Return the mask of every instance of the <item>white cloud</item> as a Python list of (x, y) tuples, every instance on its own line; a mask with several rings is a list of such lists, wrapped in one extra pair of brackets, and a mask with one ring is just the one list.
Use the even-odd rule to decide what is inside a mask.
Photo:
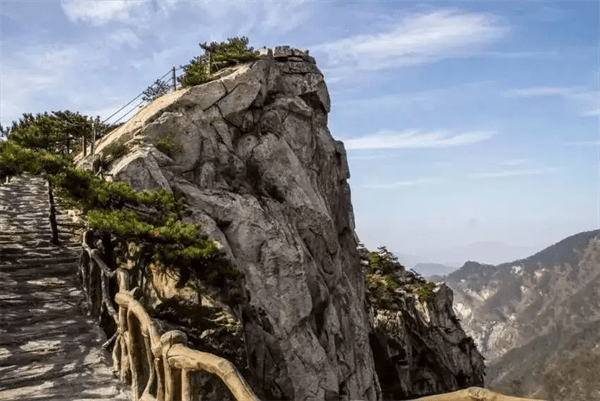
[(430, 148), (456, 146), (477, 143), (491, 138), (497, 133), (493, 131), (478, 131), (466, 132), (453, 135), (444, 130), (423, 133), (417, 130), (407, 130), (400, 133), (383, 130), (377, 134), (360, 138), (344, 140), (346, 149), (377, 149), (412, 148)]
[[(42, 45), (36, 45), (24, 47), (15, 52), (10, 53), (10, 57), (4, 57), (2, 69), (2, 100), (1, 117), (3, 122), (7, 123), (13, 120), (17, 120), (25, 111), (34, 113), (69, 108), (83, 98), (86, 102), (93, 101), (85, 90), (89, 80), (88, 76), (96, 69), (105, 67), (108, 62), (105, 52), (88, 50), (96, 47), (94, 43), (87, 42), (78, 44)], [(48, 99), (51, 99), (51, 107), (48, 107)]]
[(564, 144), (569, 145), (574, 145), (593, 146), (598, 146), (600, 145), (600, 141), (575, 141), (573, 142), (567, 142)]
[(390, 112), (396, 115), (400, 109), (405, 113), (410, 113), (412, 109), (420, 111), (427, 109), (437, 112), (442, 106), (459, 102), (467, 102), (476, 99), (488, 100), (497, 93), (499, 85), (497, 81), (489, 80), (483, 81), (467, 82), (446, 87), (412, 92), (388, 94), (384, 95), (369, 97), (360, 97), (356, 95), (341, 97), (340, 95), (340, 100), (334, 99), (335, 105), (338, 112), (350, 115), (355, 115), (360, 112)]
[(560, 53), (556, 51), (542, 52), (502, 52), (490, 51), (488, 52), (481, 52), (473, 54), (472, 56), (489, 57), (509, 59), (521, 59), (525, 58), (534, 59), (557, 59), (561, 57)]
[(471, 177), (478, 178), (488, 178), (509, 177), (527, 175), (539, 175), (559, 171), (562, 169), (555, 167), (549, 168), (544, 168), (524, 170), (504, 170), (499, 172), (487, 173), (478, 173), (470, 174)]
[[(203, 27), (209, 28), (207, 41), (223, 41), (226, 37), (237, 36), (251, 36), (253, 32), (260, 32), (262, 36), (275, 39), (294, 30), (307, 21), (314, 6), (308, 2), (280, 2), (270, 1), (258, 2), (250, 1), (246, 2), (236, 1), (213, 1), (209, 2), (197, 1), (185, 2), (181, 1), (176, 4), (190, 4), (195, 13), (200, 13), (205, 17)], [(282, 43), (262, 43), (261, 45), (274, 46)], [(250, 46), (257, 46), (251, 42)]]
[(172, 11), (176, 9), (179, 2), (179, 0), (158, 0), (157, 3), (158, 9), (166, 16), (168, 16)]
[(261, 30), (265, 33), (276, 32), (280, 35), (287, 33), (295, 29), (308, 19), (309, 15), (309, 11), (302, 2), (276, 2), (265, 2), (263, 12), (259, 14), (258, 23)]
[(532, 160), (530, 159), (512, 159), (508, 160), (501, 162), (502, 165), (515, 166), (519, 165), (528, 164), (532, 162)]
[(348, 157), (349, 159), (354, 160), (372, 160), (377, 159), (384, 158), (387, 156), (383, 155), (378, 155), (358, 156), (353, 154), (349, 154)]
[(600, 107), (599, 109), (595, 109), (587, 111), (582, 113), (582, 116), (589, 117), (596, 117), (600, 116)]
[(151, 1), (145, 0), (129, 0), (125, 1), (111, 0), (86, 0), (64, 1), (61, 1), (61, 7), (68, 18), (75, 23), (79, 20), (93, 26), (101, 26), (113, 20), (132, 23), (135, 21), (134, 14), (148, 11), (147, 6), (151, 4)]
[(401, 181), (396, 182), (389, 184), (382, 184), (362, 185), (361, 187), (365, 188), (378, 189), (392, 189), (400, 187), (410, 186), (439, 183), (441, 178), (437, 177), (425, 177), (423, 178), (418, 178), (413, 180)]
[(530, 97), (534, 96), (555, 95), (567, 96), (573, 90), (569, 88), (547, 87), (530, 87), (532, 88), (518, 89), (512, 89), (504, 92), (504, 97)]
[(582, 110), (587, 110), (580, 113), (580, 116), (585, 117), (595, 117), (599, 116), (598, 97), (598, 89), (596, 88), (591, 89), (584, 87), (529, 87), (531, 88), (512, 89), (505, 91), (503, 95), (506, 97), (523, 97), (525, 98), (539, 96), (560, 96), (576, 104)]
[(134, 31), (128, 29), (120, 29), (110, 34), (110, 39), (114, 42), (118, 44), (126, 44), (134, 48), (141, 43), (141, 41)]
[(491, 15), (480, 13), (463, 13), (453, 10), (444, 10), (431, 13), (404, 17), (395, 28), (387, 32), (381, 32), (370, 35), (359, 35), (328, 43), (312, 46), (313, 50), (326, 52), (330, 59), (332, 66), (353, 64), (352, 69), (376, 70), (403, 65), (411, 65), (434, 61), (443, 58), (460, 56), (472, 51), (474, 46), (492, 41), (503, 36), (509, 28), (497, 26), (494, 19)]

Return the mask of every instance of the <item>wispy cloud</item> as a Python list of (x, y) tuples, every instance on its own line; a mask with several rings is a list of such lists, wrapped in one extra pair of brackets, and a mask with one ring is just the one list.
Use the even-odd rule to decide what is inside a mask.
[(471, 56), (488, 57), (500, 58), (509, 59), (557, 59), (561, 57), (560, 53), (556, 51), (548, 52), (506, 52), (490, 51), (488, 52), (481, 52), (475, 53)]
[(497, 133), (494, 131), (475, 131), (456, 134), (452, 134), (444, 130), (423, 133), (417, 130), (408, 130), (401, 132), (392, 132), (384, 129), (377, 134), (360, 138), (344, 140), (346, 149), (387, 149), (410, 148), (431, 148), (457, 146), (471, 144), (487, 140), (493, 137)]
[(567, 142), (564, 144), (569, 145), (573, 145), (592, 146), (598, 146), (600, 145), (600, 141), (596, 140), (597, 141), (592, 140), (590, 141), (581, 141)]
[(139, 38), (136, 33), (129, 29), (119, 29), (110, 34), (110, 39), (114, 42), (118, 44), (126, 44), (134, 48), (138, 46), (142, 42)]
[(504, 96), (509, 97), (530, 97), (534, 96), (555, 95), (567, 96), (574, 91), (572, 88), (546, 87), (529, 87), (531, 88), (517, 89), (511, 89), (504, 92)]
[[(105, 86), (97, 92), (98, 96), (91, 96), (87, 90), (89, 83), (89, 77), (106, 68), (109, 63), (108, 54), (98, 41), (91, 40), (86, 42), (46, 45), (38, 45), (24, 46), (4, 59), (2, 69), (2, 93), (11, 101), (3, 101), (0, 117), (4, 123), (18, 119), (24, 111), (33, 113), (64, 109), (74, 109), (86, 114), (91, 104), (99, 105), (110, 100), (109, 93), (115, 91)], [(47, 105), (48, 99), (52, 99), (50, 109)], [(89, 52), (90, 48), (99, 50)]]
[(503, 95), (510, 98), (521, 97), (526, 98), (540, 96), (560, 96), (572, 102), (576, 103), (581, 110), (587, 110), (580, 113), (580, 116), (587, 117), (596, 117), (599, 115), (598, 102), (598, 88), (574, 87), (545, 87), (533, 87), (517, 89), (511, 89), (504, 92)]
[(62, 1), (61, 6), (67, 17), (74, 23), (78, 22), (79, 20), (92, 26), (101, 26), (113, 20), (133, 23), (136, 19), (134, 15), (146, 14), (150, 9), (146, 6), (151, 6), (151, 1), (146, 0), (128, 1), (105, 1), (75, 0), (73, 1)]
[(386, 32), (380, 32), (370, 35), (359, 35), (310, 47), (314, 50), (326, 52), (330, 60), (330, 67), (352, 64), (352, 69), (375, 70), (397, 66), (418, 64), (434, 61), (445, 58), (466, 55), (473, 50), (474, 46), (492, 41), (500, 38), (508, 31), (507, 27), (499, 26), (492, 15), (481, 13), (466, 13), (455, 10), (443, 10), (426, 14), (407, 16), (400, 21), (397, 26)]
[(600, 109), (594, 109), (582, 113), (582, 116), (591, 117), (596, 117), (600, 116)]
[(351, 153), (351, 154), (348, 155), (348, 158), (352, 160), (371, 160), (383, 158), (388, 157), (385, 155), (363, 155), (359, 156)]
[(524, 170), (505, 170), (497, 172), (483, 173), (474, 173), (469, 175), (470, 177), (479, 178), (493, 178), (508, 177), (528, 175), (537, 175), (560, 171), (562, 169), (555, 167), (551, 167), (549, 168), (530, 169)]
[(341, 113), (353, 116), (359, 113), (380, 113), (385, 112), (397, 115), (398, 111), (409, 114), (414, 111), (428, 110), (437, 112), (445, 106), (459, 102), (478, 102), (488, 100), (497, 94), (500, 82), (492, 80), (465, 82), (459, 84), (419, 91), (399, 92), (367, 97), (361, 97), (359, 93), (348, 96), (339, 96), (334, 99), (336, 110)]
[[(214, 38), (223, 37), (223, 39), (228, 35), (242, 36), (250, 32), (258, 32), (267, 37), (276, 38), (294, 30), (309, 20), (313, 7), (309, 2), (275, 2), (271, 1), (261, 2), (215, 1), (208, 2), (200, 1), (194, 1), (188, 2), (180, 1), (176, 4), (191, 4), (194, 13), (199, 11), (205, 16), (203, 25), (210, 27), (210, 36)], [(263, 45), (270, 46), (280, 45), (280, 43), (263, 43)]]
[(511, 159), (501, 162), (502, 165), (512, 166), (516, 166), (520, 165), (527, 164), (531, 163), (533, 161), (530, 159)]
[(362, 185), (361, 187), (365, 188), (378, 189), (392, 189), (400, 187), (421, 185), (426, 184), (433, 184), (438, 183), (441, 181), (439, 177), (422, 177), (424, 178), (419, 178), (412, 180), (402, 181), (398, 181), (393, 183), (387, 184), (374, 184)]

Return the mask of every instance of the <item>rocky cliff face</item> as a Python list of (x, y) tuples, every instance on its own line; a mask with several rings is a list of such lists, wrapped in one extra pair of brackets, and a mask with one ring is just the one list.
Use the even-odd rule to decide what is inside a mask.
[[(364, 278), (361, 273), (348, 186), (349, 172), (343, 143), (333, 140), (326, 126), (330, 103), (325, 82), (313, 59), (304, 52), (286, 48), (266, 49), (261, 60), (224, 70), (220, 79), (164, 96), (142, 109), (124, 125), (97, 144), (99, 154), (111, 143), (125, 144), (130, 150), (126, 156), (112, 163), (109, 172), (115, 180), (128, 181), (137, 191), (161, 187), (186, 197), (192, 205), (192, 220), (202, 222), (206, 235), (221, 244), (231, 263), (245, 273), (245, 303), (237, 312), (243, 325), (249, 367), (263, 397), (269, 399), (321, 400), (347, 396), (354, 399), (377, 400), (380, 391), (369, 341), (369, 323), (365, 309)], [(80, 161), (80, 166), (90, 165), (90, 158)]]
[(484, 361), (473, 340), (465, 334), (453, 310), (453, 294), (451, 289), (443, 284), (435, 285), (404, 269), (399, 263), (391, 262), (387, 270), (391, 273), (387, 277), (384, 273), (374, 268), (368, 249), (359, 246), (359, 251), (369, 286), (368, 300), (373, 318), (373, 330), (370, 336), (370, 343), (374, 353), (376, 369), (382, 389), (383, 399), (404, 399), (453, 391), (473, 386), (484, 386)]
[[(333, 139), (326, 125), (330, 102), (323, 76), (308, 53), (284, 47), (263, 50), (260, 60), (220, 71), (218, 80), (168, 94), (141, 109), (131, 120), (95, 144), (100, 155), (114, 143), (127, 146), (127, 154), (109, 164), (108, 178), (128, 182), (137, 190), (163, 188), (188, 199), (192, 212), (187, 222), (202, 222), (204, 233), (219, 244), (230, 263), (244, 273), (242, 304), (233, 311), (243, 329), (248, 367), (254, 389), (262, 399), (327, 400), (349, 399), (381, 400), (380, 375), (389, 393), (411, 396), (455, 389), (473, 384), (482, 384), (480, 358), (450, 314), (451, 294), (446, 288), (438, 290), (434, 302), (422, 303), (401, 296), (397, 301), (408, 311), (385, 317), (403, 332), (392, 335), (376, 328), (380, 312), (373, 319), (366, 297), (365, 276), (360, 261), (348, 185), (349, 171), (343, 144)], [(79, 167), (91, 167), (90, 156), (77, 160)], [(177, 295), (177, 291), (156, 290), (159, 298), (171, 293)], [(372, 346), (379, 358), (374, 361)]]

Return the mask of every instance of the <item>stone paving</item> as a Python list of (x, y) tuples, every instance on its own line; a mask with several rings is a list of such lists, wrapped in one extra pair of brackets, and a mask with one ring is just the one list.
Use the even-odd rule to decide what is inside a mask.
[(57, 205), (60, 246), (51, 244), (47, 187), (46, 181), (41, 178), (24, 175), (12, 179), (9, 183), (0, 185), (0, 400), (131, 400), (130, 388), (114, 376), (109, 365), (111, 356), (100, 348), (106, 339), (104, 333), (83, 310), (84, 298), (76, 277), (80, 246), (80, 239), (69, 217), (62, 213)]

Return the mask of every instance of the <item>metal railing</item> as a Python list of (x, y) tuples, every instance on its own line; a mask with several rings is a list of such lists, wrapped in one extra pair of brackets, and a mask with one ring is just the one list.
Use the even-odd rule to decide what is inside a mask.
[[(127, 103), (101, 122), (102, 126), (112, 118), (117, 115), (128, 106), (142, 96), (147, 89), (152, 87), (156, 84), (152, 84)], [(177, 71), (182, 69), (185, 67), (173, 68), (154, 82), (161, 81), (170, 74), (172, 74), (171, 81), (172, 79), (171, 86), (173, 91), (177, 90)], [(111, 125), (117, 124), (124, 118), (140, 107), (140, 106), (148, 100), (144, 99), (131, 108), (117, 120), (111, 123)], [(94, 123), (92, 121), (92, 138), (90, 146), (90, 154), (93, 158), (95, 154), (94, 149), (97, 133)], [(83, 156), (87, 156), (87, 146), (85, 136), (82, 140), (82, 148)]]
[[(259, 401), (244, 379), (232, 363), (225, 359), (212, 354), (193, 350), (187, 347), (187, 335), (180, 330), (172, 330), (160, 335), (153, 321), (139, 301), (142, 296), (142, 291), (138, 285), (130, 290), (130, 280), (136, 275), (130, 275), (129, 271), (121, 268), (111, 270), (104, 261), (99, 251), (93, 247), (93, 231), (88, 231), (83, 234), (82, 251), (79, 267), (79, 273), (88, 308), (88, 315), (97, 314), (100, 321), (105, 311), (112, 318), (117, 328), (116, 332), (102, 347), (107, 348), (114, 343), (112, 354), (113, 370), (121, 380), (126, 381), (132, 386), (132, 401), (144, 400), (171, 401), (177, 400), (191, 401), (193, 392), (191, 374), (196, 371), (204, 371), (218, 376), (224, 383), (238, 401)], [(113, 278), (118, 283), (118, 292), (113, 298), (110, 293), (110, 282)]]
[[(172, 90), (175, 91), (177, 88), (177, 76), (176, 71), (183, 69), (183, 67), (175, 68), (177, 67), (173, 67), (169, 71), (156, 81), (161, 81), (170, 74), (172, 74), (171, 83)], [(155, 85), (152, 84), (127, 103), (114, 113), (105, 119), (102, 123), (103, 124), (105, 123), (143, 95), (144, 95), (145, 90)], [(126, 113), (113, 123), (111, 124), (116, 124), (133, 111), (137, 109), (141, 105), (146, 102), (146, 100), (142, 100), (142, 101), (138, 103)]]

